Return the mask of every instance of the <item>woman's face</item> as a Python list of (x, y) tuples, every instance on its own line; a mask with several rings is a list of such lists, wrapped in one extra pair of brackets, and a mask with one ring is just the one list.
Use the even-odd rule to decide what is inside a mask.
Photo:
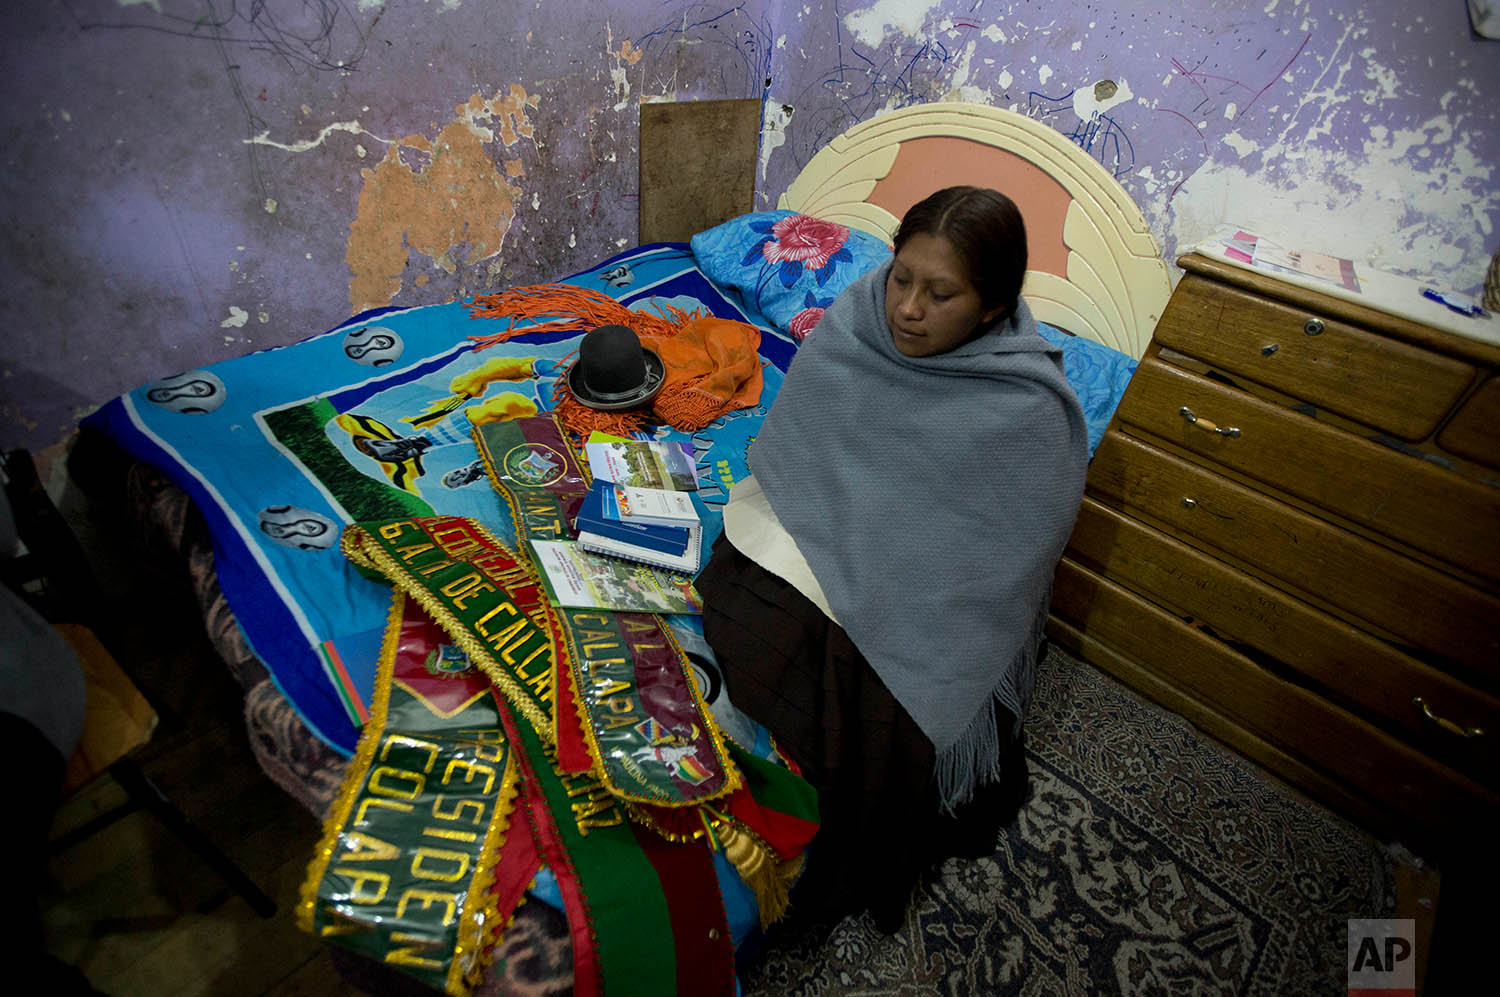
[(978, 329), (997, 318), (1003, 308), (984, 309), (978, 292), (968, 278), (966, 269), (950, 241), (943, 236), (920, 233), (911, 236), (896, 255), (887, 281), (885, 317), (895, 346), (900, 353), (913, 357), (930, 356), (947, 352), (967, 341)]

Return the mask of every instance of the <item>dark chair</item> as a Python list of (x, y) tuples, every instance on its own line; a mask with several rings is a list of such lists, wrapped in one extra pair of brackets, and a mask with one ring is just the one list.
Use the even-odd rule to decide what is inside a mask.
[(24, 553), (0, 552), (0, 569), (5, 583), (57, 630), (73, 649), (83, 670), (86, 692), (85, 721), (79, 745), (68, 761), (62, 789), (65, 798), (107, 773), (127, 794), (126, 802), (53, 839), (50, 848), (58, 853), (138, 809), (147, 809), (201, 858), (261, 917), (275, 915), (277, 905), (155, 785), (134, 757), (150, 739), (157, 723), (157, 713), (121, 667), (108, 645), (115, 636), (113, 623), (102, 608), (109, 604), (82, 546), (41, 485), (29, 452), (17, 450), (0, 455), (5, 488)]

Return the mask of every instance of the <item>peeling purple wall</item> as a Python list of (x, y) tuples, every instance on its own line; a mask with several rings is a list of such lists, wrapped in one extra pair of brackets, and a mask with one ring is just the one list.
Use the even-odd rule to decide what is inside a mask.
[(0, 445), (45, 450), (70, 436), (78, 418), (109, 398), (149, 380), (321, 332), (361, 307), (439, 302), (508, 284), (551, 280), (636, 242), (639, 101), (761, 97), (770, 65), (770, 0), (729, 7), (640, 0), (604, 0), (586, 5), (450, 0), (67, 0), (57, 4), (5, 4), (0, 11), (4, 154), (0, 316)]
[(1365, 0), (1119, 0), (1113, 3), (1060, 3), (1050, 0), (845, 0), (836, 4), (786, 5), (779, 21), (762, 148), (761, 203), (772, 204), (816, 150), (834, 134), (886, 110), (934, 100), (961, 100), (1012, 108), (1058, 128), (1110, 170), (1141, 206), (1167, 261), (1228, 222), (1275, 238), (1287, 247), (1324, 251), (1477, 294), (1495, 249), (1500, 203), (1494, 172), (1500, 161), (1500, 43), (1473, 36), (1463, 0), (1418, 4), (1370, 3)]
[(521, 4), (447, 0), (67, 0), (0, 9), (0, 58), (5, 80), (0, 320), (0, 445), (44, 450), (66, 440), (80, 416), (111, 396), (154, 378), (320, 332), (370, 304), (419, 305), (576, 271), (636, 240), (638, 106), (642, 100), (768, 97), (759, 199), (771, 205), (819, 145), (853, 123), (914, 102), (952, 98), (1012, 107), (1051, 123), (1108, 166), (1142, 206), (1167, 259), (1228, 220), (1286, 240), (1476, 291), (1496, 241), (1500, 44), (1471, 38), (1462, 0), (1418, 6), (1285, 0), (1077, 3), (970, 0), (703, 3), (651, 0)]

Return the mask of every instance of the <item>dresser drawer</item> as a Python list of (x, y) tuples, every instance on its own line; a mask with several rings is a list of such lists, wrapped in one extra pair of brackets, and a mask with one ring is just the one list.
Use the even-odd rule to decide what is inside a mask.
[[(1479, 575), (1500, 580), (1500, 488), (1483, 485), (1437, 465), (1378, 444), (1168, 364), (1148, 359), (1139, 366), (1119, 407), (1119, 418), (1124, 422), (1441, 559)], [(1239, 430), (1230, 437), (1204, 427), (1208, 424)], [(1182, 413), (1184, 407), (1200, 422), (1193, 423)]]
[(1461, 361), (1368, 332), (1355, 326), (1191, 275), (1182, 279), (1154, 332), (1157, 343), (1407, 440), (1426, 439), (1472, 381), (1475, 369)]
[(1111, 506), (1155, 523), (1168, 532), (1226, 554), (1296, 588), (1314, 600), (1337, 607), (1411, 643), (1462, 663), (1494, 679), (1500, 677), (1500, 600), (1451, 576), (1111, 429), (1105, 435), (1088, 470), (1088, 494)]
[(1492, 377), (1479, 387), (1465, 402), (1438, 437), (1438, 444), (1450, 452), (1500, 469), (1500, 378)]
[[(1216, 559), (1086, 497), (1065, 556), (1173, 612), (1193, 618), (1242, 649), (1249, 648), (1312, 680), (1384, 725), (1400, 729), (1408, 742), (1486, 784), (1500, 780), (1500, 700), (1414, 659), (1378, 639)], [(1425, 715), (1420, 704), (1463, 730), (1447, 729)], [(1466, 736), (1465, 730), (1477, 727), (1486, 733)]]
[(1065, 557), (1055, 576), (1052, 612), (1084, 634), (1143, 664), (1173, 687), (1207, 703), (1247, 731), (1324, 770), (1379, 802), (1431, 827), (1458, 813), (1469, 819), (1493, 820), (1500, 810), (1497, 794), (1305, 689), (1268, 672), (1220, 642)]

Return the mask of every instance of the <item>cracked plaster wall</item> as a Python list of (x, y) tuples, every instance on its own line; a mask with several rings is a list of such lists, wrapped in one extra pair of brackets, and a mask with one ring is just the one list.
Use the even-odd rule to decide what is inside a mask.
[(584, 4), (473, 0), (68, 0), (0, 6), (0, 64), (3, 75), (0, 271), (6, 290), (0, 297), (0, 445), (46, 452), (68, 438), (80, 417), (107, 399), (154, 378), (315, 335), (366, 307), (427, 305), (510, 284), (547, 281), (583, 268), (637, 241), (638, 104), (643, 100), (760, 97), (769, 63), (769, 0), (717, 8), (653, 0), (605, 0)]
[(69, 0), (0, 9), (0, 58), (6, 83), (0, 314), (0, 446), (56, 447), (93, 406), (146, 380), (313, 335), (368, 306), (413, 306), (566, 275), (635, 242), (640, 101), (767, 97), (758, 199), (770, 206), (818, 146), (853, 123), (914, 102), (953, 98), (1011, 107), (1049, 122), (1109, 167), (1142, 207), (1168, 261), (1223, 221), (1475, 292), (1496, 242), (1500, 45), (1471, 37), (1461, 0), (1418, 6), (1332, 0), (1184, 0), (1176, 4), (938, 0), (706, 3), (612, 0), (583, 4), (472, 0)]
[(851, 125), (887, 110), (933, 100), (962, 100), (1011, 108), (1049, 123), (1107, 167), (1141, 206), (1168, 262), (1222, 224), (1237, 224), (1293, 247), (1330, 252), (1477, 295), (1497, 244), (1500, 198), (1494, 171), (1500, 164), (1500, 43), (1473, 36), (1463, 0), (1421, 4), (1371, 3), (1366, 0), (1117, 0), (1111, 4), (1044, 0), (854, 0), (839, 4), (787, 3), (778, 19), (762, 156), (761, 204), (772, 204), (818, 147)]

